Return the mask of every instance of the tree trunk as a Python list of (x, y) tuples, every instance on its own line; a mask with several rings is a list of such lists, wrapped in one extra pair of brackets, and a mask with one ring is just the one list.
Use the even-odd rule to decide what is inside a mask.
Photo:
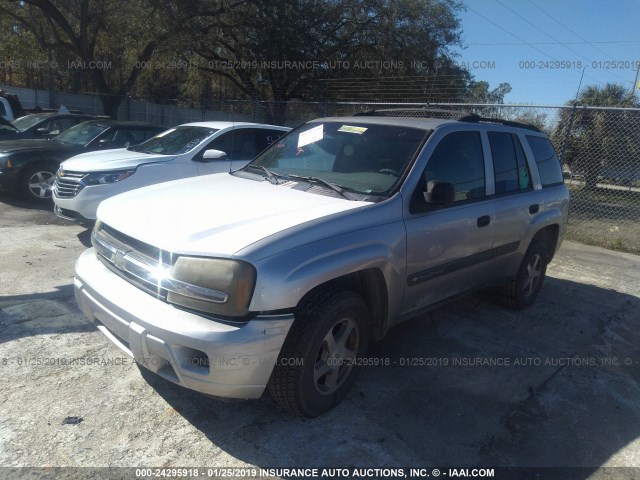
[(100, 99), (102, 103), (104, 115), (108, 116), (114, 119), (118, 119), (118, 110), (121, 104), (126, 97), (126, 95), (120, 94), (121, 95), (111, 94), (101, 94)]

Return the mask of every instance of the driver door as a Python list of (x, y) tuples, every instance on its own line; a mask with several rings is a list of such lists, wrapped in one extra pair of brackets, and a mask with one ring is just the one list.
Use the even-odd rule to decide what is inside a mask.
[[(480, 131), (461, 131), (448, 134), (442, 138), (429, 159), (414, 197), (418, 207), (412, 208), (405, 222), (407, 234), (407, 262), (406, 313), (426, 307), (482, 284), (492, 253), (495, 215), (491, 201), (486, 195), (486, 168)], [(421, 194), (430, 180), (452, 183), (455, 189), (455, 200), (450, 206), (428, 209)]]

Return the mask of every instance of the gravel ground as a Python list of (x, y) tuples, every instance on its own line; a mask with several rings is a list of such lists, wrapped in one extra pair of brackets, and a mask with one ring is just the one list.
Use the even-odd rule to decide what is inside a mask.
[(88, 231), (57, 219), (48, 208), (34, 208), (0, 195), (0, 417), (0, 467), (118, 466), (180, 467), (386, 467), (447, 466), (585, 467), (577, 472), (580, 479), (595, 474), (597, 467), (640, 466), (640, 257), (566, 242), (549, 269), (547, 281), (535, 306), (518, 313), (498, 305), (482, 292), (398, 327), (372, 349), (373, 355), (391, 360), (389, 366), (365, 368), (347, 400), (326, 415), (310, 421), (283, 414), (267, 395), (256, 401), (224, 403), (187, 390), (141, 371), (80, 314), (72, 294), (73, 262), (88, 245)]

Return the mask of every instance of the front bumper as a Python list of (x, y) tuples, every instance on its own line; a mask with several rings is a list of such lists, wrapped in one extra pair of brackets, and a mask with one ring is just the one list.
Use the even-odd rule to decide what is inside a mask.
[(75, 216), (80, 220), (74, 220), (82, 223), (91, 222), (95, 222), (97, 209), (101, 201), (116, 195), (130, 190), (136, 187), (125, 181), (103, 185), (92, 185), (83, 187), (74, 197), (59, 197), (55, 188), (53, 190), (53, 200), (56, 206), (63, 211), (68, 212), (64, 215), (59, 215), (63, 218), (73, 220)]
[(257, 398), (262, 395), (294, 318), (293, 314), (259, 316), (238, 326), (209, 319), (174, 307), (146, 293), (114, 274), (97, 259), (93, 248), (82, 253), (76, 264), (75, 293), (77, 302), (85, 315), (98, 323), (98, 328), (119, 347), (144, 367), (177, 384), (212, 396), (243, 399)]

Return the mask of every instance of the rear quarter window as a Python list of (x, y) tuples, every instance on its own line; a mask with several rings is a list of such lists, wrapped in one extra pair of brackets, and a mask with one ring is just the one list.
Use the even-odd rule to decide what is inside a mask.
[(542, 187), (555, 185), (564, 183), (559, 159), (551, 143), (547, 138), (527, 135), (526, 137), (534, 156), (540, 176)]

